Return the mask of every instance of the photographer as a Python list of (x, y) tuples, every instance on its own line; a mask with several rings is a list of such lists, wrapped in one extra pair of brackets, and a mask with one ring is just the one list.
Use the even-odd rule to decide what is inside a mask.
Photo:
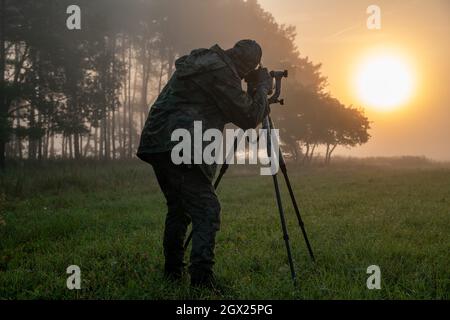
[[(186, 129), (193, 134), (194, 121), (201, 121), (203, 130), (214, 128), (221, 130), (230, 122), (244, 129), (255, 128), (269, 112), (269, 105), (267, 95), (272, 90), (272, 78), (265, 68), (256, 69), (260, 63), (262, 55), (261, 47), (254, 40), (241, 40), (230, 50), (222, 50), (217, 44), (209, 49), (198, 49), (176, 60), (176, 70), (152, 107), (143, 130), (137, 156), (152, 165), (160, 187), (166, 199), (168, 210), (165, 223), (164, 237), (165, 275), (171, 279), (180, 279), (185, 265), (183, 261), (184, 252), (183, 243), (189, 223), (193, 225), (192, 247), (189, 270), (192, 286), (214, 287), (215, 281), (213, 272), (215, 237), (220, 225), (220, 205), (212, 183), (217, 166), (203, 163), (198, 165), (175, 165), (171, 159), (171, 150), (178, 143), (171, 140), (172, 131), (181, 128)], [(255, 81), (252, 85), (256, 90), (251, 96), (243, 90), (241, 85), (242, 79), (251, 73)]]

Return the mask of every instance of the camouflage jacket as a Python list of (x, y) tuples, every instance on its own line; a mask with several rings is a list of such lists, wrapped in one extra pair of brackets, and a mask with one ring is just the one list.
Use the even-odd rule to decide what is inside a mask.
[[(137, 155), (141, 159), (155, 153), (171, 151), (178, 141), (171, 141), (172, 132), (179, 128), (188, 129), (193, 139), (194, 121), (202, 121), (202, 132), (213, 127), (222, 131), (225, 125), (230, 122), (244, 129), (255, 128), (268, 113), (268, 101), (266, 91), (257, 91), (253, 97), (242, 90), (241, 80), (232, 61), (219, 46), (215, 45), (209, 49), (200, 49), (194, 50), (189, 54), (178, 59), (175, 64), (176, 69), (172, 77), (164, 88), (151, 108), (142, 133)], [(216, 165), (209, 165), (202, 163), (200, 167), (202, 171), (210, 181), (215, 177)]]

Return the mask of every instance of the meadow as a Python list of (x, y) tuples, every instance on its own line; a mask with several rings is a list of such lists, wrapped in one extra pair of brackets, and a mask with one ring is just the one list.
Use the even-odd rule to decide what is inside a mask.
[[(223, 289), (221, 293), (191, 289), (187, 275), (179, 285), (166, 281), (162, 275), (163, 262), (162, 239), (165, 211), (165, 205), (150, 166), (136, 161), (103, 163), (94, 161), (12, 164), (0, 178), (0, 299), (450, 299), (450, 169), (448, 165), (423, 162), (378, 160), (371, 161), (338, 161), (327, 167), (287, 165), (317, 262), (311, 263), (282, 179), (280, 178), (294, 260), (299, 283), (295, 288), (291, 281), (271, 177), (260, 177), (256, 167), (233, 167), (223, 180), (218, 192), (222, 205), (222, 225), (217, 239), (215, 272)], [(81, 290), (68, 290), (66, 286), (66, 267), (77, 264), (81, 269)], [(379, 265), (381, 272), (381, 290), (368, 290), (366, 268), (371, 265)]]

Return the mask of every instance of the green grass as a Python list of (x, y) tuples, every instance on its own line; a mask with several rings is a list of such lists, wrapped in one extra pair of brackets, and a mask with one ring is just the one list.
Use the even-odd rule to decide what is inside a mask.
[[(11, 299), (222, 299), (450, 299), (450, 170), (443, 166), (384, 166), (340, 163), (330, 167), (290, 168), (290, 175), (317, 260), (315, 264), (310, 261), (283, 183), (282, 188), (291, 242), (299, 283), (295, 289), (292, 285), (271, 178), (259, 176), (254, 168), (247, 171), (233, 167), (223, 181), (218, 192), (222, 203), (222, 226), (217, 239), (215, 272), (225, 289), (222, 294), (190, 290), (187, 277), (179, 286), (165, 281), (162, 276), (163, 257), (161, 240), (165, 211), (165, 204), (149, 165), (137, 162), (102, 163), (90, 162), (56, 162), (13, 167), (1, 177), (0, 192), (0, 299)], [(79, 265), (82, 273), (82, 289), (71, 291), (66, 288), (66, 268), (73, 264)], [(368, 290), (366, 286), (366, 268), (373, 264), (381, 266), (382, 290)]]

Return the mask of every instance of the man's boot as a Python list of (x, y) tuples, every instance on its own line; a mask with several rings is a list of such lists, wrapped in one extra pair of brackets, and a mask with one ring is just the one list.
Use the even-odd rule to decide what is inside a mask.
[(217, 286), (216, 281), (214, 274), (212, 270), (202, 269), (193, 269), (195, 270), (191, 270), (191, 286), (200, 288), (215, 289), (216, 289)]
[(181, 280), (182, 276), (183, 276), (185, 264), (172, 265), (166, 263), (164, 269), (164, 275), (166, 279), (173, 281), (177, 281)]

